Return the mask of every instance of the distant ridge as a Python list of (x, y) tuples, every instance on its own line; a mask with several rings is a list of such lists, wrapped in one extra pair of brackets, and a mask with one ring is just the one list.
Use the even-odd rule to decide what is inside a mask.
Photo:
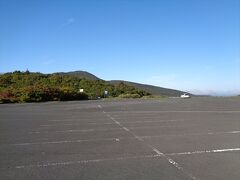
[[(155, 86), (144, 84), (142, 84), (134, 82), (117, 80), (114, 80), (110, 81), (105, 81), (111, 84), (117, 84), (121, 82), (125, 83), (127, 85), (132, 86), (139, 89), (146, 91), (152, 94), (152, 95), (163, 96), (175, 97), (179, 96), (185, 92), (173, 89), (166, 88)], [(86, 71), (72, 71), (68, 72), (58, 72), (53, 74), (67, 75), (75, 77), (82, 79), (97, 80), (104, 80)]]
[(125, 81), (115, 80), (111, 80), (113, 81), (107, 81), (112, 84), (117, 84), (121, 82), (123, 82), (128, 85), (136, 87), (136, 88), (144, 90), (152, 94), (153, 95), (169, 96), (173, 96), (174, 97), (179, 96), (185, 92), (177, 90), (166, 88), (150, 85), (137, 83), (133, 82)]
[(82, 79), (97, 80), (103, 80), (94, 75), (88, 72), (84, 71), (73, 71), (69, 72), (58, 72), (53, 74), (68, 75)]
[[(95, 88), (104, 87), (105, 88), (109, 86), (116, 85), (115, 87), (121, 88), (126, 90), (127, 88), (130, 92), (134, 86), (135, 89), (141, 90), (152, 95), (161, 96), (174, 97), (178, 97), (185, 92), (182, 91), (173, 89), (166, 88), (150, 85), (127, 81), (121, 80), (116, 80), (106, 81), (86, 71), (73, 71), (69, 72), (58, 72), (49, 74), (35, 73), (36, 77), (40, 74), (45, 75), (50, 75), (45, 77), (47, 78), (53, 75), (67, 76), (76, 77), (71, 81), (77, 81), (77, 83), (81, 82), (75, 79), (75, 78), (79, 79), (83, 79), (90, 80), (87, 84), (92, 84), (92, 93), (95, 93), (96, 89), (93, 88)], [(27, 74), (35, 74), (28, 71), (24, 72), (19, 71), (15, 71), (11, 73), (4, 73), (9, 75), (10, 77), (13, 73), (19, 76), (23, 76)], [(32, 83), (29, 79), (25, 81), (27, 83), (34, 84), (34, 80)], [(22, 84), (18, 86), (22, 88)], [(4, 77), (4, 74), (0, 75)], [(32, 76), (33, 80), (35, 76)], [(128, 86), (132, 86), (132, 88), (130, 87), (126, 87)], [(91, 87), (90, 89), (87, 89), (90, 91)], [(194, 96), (196, 95), (190, 94)], [(28, 84), (25, 86), (30, 85)], [(99, 85), (99, 87), (96, 86)]]
[[(169, 96), (175, 97), (179, 96), (183, 93), (185, 92), (173, 89), (166, 88), (150, 85), (137, 83), (135, 82), (124, 81), (118, 80), (113, 80), (111, 81), (105, 81), (111, 84), (117, 84), (121, 82), (126, 83), (124, 84), (129, 85), (139, 89), (144, 90), (152, 94), (152, 95)], [(103, 80), (98, 77), (88, 72), (84, 71), (73, 71), (69, 72), (61, 72), (55, 73), (53, 74), (68, 75), (73, 76), (81, 79), (98, 80)]]

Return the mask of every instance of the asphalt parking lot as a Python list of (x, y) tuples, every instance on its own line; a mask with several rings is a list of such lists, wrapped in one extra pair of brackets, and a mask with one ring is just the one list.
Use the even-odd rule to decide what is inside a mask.
[(71, 180), (88, 179), (121, 180), (129, 179), (133, 180), (174, 179), (206, 179), (213, 180), (240, 179), (240, 98), (195, 97), (190, 99), (183, 99), (173, 98), (158, 100), (112, 100), (56, 102), (21, 104), (6, 104), (0, 105), (0, 180), (6, 180)]

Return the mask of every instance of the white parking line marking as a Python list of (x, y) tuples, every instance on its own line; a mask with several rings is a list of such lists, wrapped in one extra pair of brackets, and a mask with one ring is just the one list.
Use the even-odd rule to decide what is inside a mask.
[(180, 111), (175, 110), (177, 111), (163, 111), (165, 110), (159, 111), (147, 111), (141, 110), (143, 111), (112, 111), (108, 113), (115, 114), (122, 114), (120, 115), (129, 114), (133, 115), (136, 114), (151, 114), (156, 113), (154, 114), (163, 113), (182, 113), (180, 112), (187, 113), (192, 113), (190, 112), (195, 113), (206, 113), (204, 112), (209, 113), (240, 113), (240, 111), (232, 111), (228, 110), (230, 111), (225, 110), (209, 111), (208, 110), (204, 111), (198, 110), (200, 111), (196, 110), (182, 111), (178, 110)]
[[(115, 123), (107, 122), (103, 123), (99, 122), (84, 122), (79, 123), (80, 120), (52, 120), (50, 121), (57, 122), (79, 122), (77, 123), (69, 123), (65, 124), (67, 123), (61, 124), (49, 124), (39, 125), (42, 127), (60, 126), (64, 126), (81, 125), (83, 123), (83, 124), (94, 125), (106, 125), (113, 124)], [(178, 120), (144, 120), (140, 121), (142, 120), (136, 121), (126, 121), (128, 120), (120, 121), (124, 124), (136, 124), (159, 123), (177, 122), (190, 121), (185, 119), (180, 119)], [(115, 118), (116, 120), (121, 119), (123, 118)], [(110, 117), (109, 115), (106, 116)], [(104, 113), (106, 113), (105, 111)]]
[(141, 136), (141, 138), (146, 139), (156, 138), (160, 137), (169, 136), (167, 137), (172, 136), (192, 136), (207, 135), (213, 135), (228, 134), (236, 134), (240, 133), (240, 131), (227, 131), (225, 132), (215, 132), (199, 133), (194, 133), (178, 134), (165, 134), (161, 135), (149, 136)]
[[(162, 128), (171, 127), (175, 127), (177, 126), (171, 125), (156, 125), (158, 126), (154, 125), (156, 126), (141, 126), (133, 127), (129, 127), (129, 129), (149, 129)], [(59, 125), (44, 125), (44, 127), (48, 127), (63, 126), (72, 126), (74, 125), (75, 126), (80, 124), (61, 124)], [(182, 125), (180, 126), (178, 125), (177, 127), (186, 127), (186, 125)], [(191, 127), (193, 126), (197, 126), (195, 125), (190, 125)], [(115, 128), (109, 128), (109, 130), (113, 129)], [(124, 124), (126, 123), (121, 123)], [(96, 131), (98, 130), (97, 128)], [(113, 122), (112, 124), (114, 124)], [(105, 125), (107, 125), (106, 123)]]
[[(157, 125), (153, 126), (146, 126), (132, 127), (128, 128), (132, 130), (137, 129), (149, 129), (162, 128), (166, 128), (170, 127), (174, 128), (179, 127), (177, 128), (182, 127), (186, 127), (186, 124), (185, 126), (183, 125), (179, 126), (178, 124), (178, 126), (168, 125), (160, 125), (156, 126)], [(189, 127), (198, 126), (196, 125), (189, 125), (191, 126), (187, 126)]]
[(60, 133), (71, 132), (69, 133), (74, 132), (86, 132), (101, 131), (109, 131), (114, 130), (118, 130), (121, 128), (102, 128), (100, 129), (85, 129), (81, 130), (80, 128), (80, 130), (76, 129), (68, 130), (56, 131), (54, 132)]
[(196, 154), (211, 153), (216, 153), (227, 152), (240, 151), (240, 148), (234, 148), (230, 149), (224, 149), (208, 150), (199, 151), (189, 152), (173, 153), (172, 153), (165, 154), (170, 156), (181, 155), (189, 155)]
[[(163, 135), (149, 136), (138, 136), (130, 138), (123, 137), (119, 138), (106, 138), (94, 139), (90, 139), (72, 140), (68, 140), (48, 142), (44, 142), (28, 143), (30, 142), (25, 143), (21, 143), (11, 144), (14, 145), (18, 145), (18, 146), (22, 145), (26, 145), (43, 144), (41, 145), (48, 144), (53, 144), (70, 143), (79, 143), (83, 142), (100, 141), (113, 140), (120, 141), (120, 139), (124, 140), (125, 139), (139, 139), (137, 140), (142, 141), (145, 139), (158, 138), (166, 136), (171, 136), (175, 137), (180, 136), (192, 136), (207, 135), (211, 135), (228, 134), (236, 134), (240, 133), (240, 131), (230, 131), (226, 132), (214, 132), (202, 133), (198, 133), (180, 134), (167, 134)], [(124, 127), (123, 129), (126, 131), (130, 131), (129, 129)], [(90, 132), (92, 131), (91, 129), (87, 131), (86, 130), (83, 132)], [(75, 132), (74, 130), (70, 130), (70, 132)], [(40, 132), (31, 132), (34, 133), (42, 133)], [(79, 132), (79, 130), (76, 131)]]
[(103, 131), (107, 131), (118, 130), (122, 128), (102, 128), (100, 129), (72, 129), (68, 130), (52, 131), (37, 131), (27, 132), (30, 134), (34, 134), (49, 133), (71, 133), (84, 132), (82, 133), (88, 132)]
[[(177, 122), (186, 121), (184, 120), (146, 120), (140, 121), (142, 120), (138, 121), (134, 121), (128, 122), (129, 121), (126, 122), (122, 121), (122, 123), (127, 124), (134, 124), (137, 123), (135, 124), (140, 123), (158, 123), (173, 122)], [(118, 119), (117, 117), (116, 119)], [(121, 119), (120, 117), (119, 119)]]
[(128, 128), (124, 127), (122, 127), (124, 130), (129, 132), (130, 130)]
[(240, 133), (240, 131), (231, 131), (227, 132), (209, 132), (206, 134), (211, 135), (224, 134), (236, 134)]
[[(152, 150), (158, 154), (152, 155), (135, 156), (127, 157), (122, 157), (105, 159), (101, 159), (85, 160), (75, 161), (57, 162), (50, 163), (31, 165), (22, 165), (16, 166), (14, 167), (18, 169), (29, 168), (40, 168), (52, 166), (63, 166), (80, 164), (95, 163), (107, 161), (118, 161), (132, 159), (152, 158), (165, 157), (167, 154), (168, 156), (185, 155), (199, 154), (208, 153), (216, 153), (227, 152), (240, 151), (240, 148), (224, 149), (211, 150), (199, 151), (190, 152), (172, 153), (166, 153), (165, 155), (155, 148)], [(173, 164), (176, 167), (180, 170), (183, 171), (183, 168), (177, 163), (170, 158), (168, 158), (169, 163)], [(192, 179), (196, 179), (197, 178), (192, 176)]]
[(29, 165), (23, 165), (15, 166), (16, 169), (31, 168), (40, 168), (52, 166), (62, 166), (73, 165), (80, 164), (95, 163), (107, 161), (119, 161), (131, 159), (139, 159), (150, 158), (161, 157), (158, 155), (142, 155), (144, 156), (139, 156), (123, 157), (114, 158), (104, 159), (99, 159), (87, 160), (73, 161), (59, 162), (47, 163), (43, 164)]
[(100, 139), (88, 139), (90, 140), (86, 139), (72, 140), (54, 141), (44, 142), (39, 142), (25, 143), (21, 143), (13, 144), (11, 145), (20, 146), (35, 145), (39, 145), (52, 144), (56, 144), (71, 143), (77, 143), (88, 142), (103, 141), (120, 141), (119, 139), (121, 138), (102, 138)]
[(99, 123), (93, 122), (88, 122), (86, 123), (82, 122), (80, 123), (75, 123), (61, 124), (49, 124), (39, 125), (42, 127), (48, 127), (63, 126), (73, 126), (85, 124), (90, 125), (104, 125), (115, 124), (110, 122), (106, 123), (107, 122), (103, 123), (97, 122)]
[(67, 126), (76, 125), (78, 124), (51, 124), (45, 125), (46, 124), (42, 125), (39, 126), (43, 127), (49, 127), (62, 126)]
[[(145, 145), (146, 145), (154, 151), (158, 156), (162, 156), (165, 157), (166, 160), (175, 167), (186, 175), (190, 178), (194, 180), (197, 179), (197, 178), (190, 173), (186, 172), (179, 164), (172, 159), (167, 156), (158, 150), (158, 149), (147, 143), (140, 137), (138, 136), (134, 133), (124, 126), (118, 121), (114, 119), (111, 115), (107, 114), (106, 113), (107, 117), (108, 117), (113, 120), (116, 124), (126, 131), (138, 140), (145, 143)], [(99, 108), (102, 109), (102, 107)]]

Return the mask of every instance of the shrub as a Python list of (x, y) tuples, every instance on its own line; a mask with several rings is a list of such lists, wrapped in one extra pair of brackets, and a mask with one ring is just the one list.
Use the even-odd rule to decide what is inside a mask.
[(0, 103), (7, 103), (16, 102), (17, 101), (15, 96), (13, 92), (11, 90), (7, 90), (5, 91), (1, 91), (0, 94)]
[(88, 95), (85, 93), (81, 93), (77, 91), (72, 88), (65, 88), (67, 87), (61, 89), (61, 91), (60, 100), (62, 101), (77, 100), (86, 100), (88, 99)]
[[(121, 82), (116, 85), (110, 84), (108, 82), (101, 80), (95, 80), (81, 79), (71, 76), (67, 75), (55, 74), (49, 74), (33, 73), (28, 71), (24, 72), (17, 71), (10, 73), (0, 74), (0, 103), (17, 102), (32, 102), (53, 101), (60, 100), (64, 101), (71, 100), (79, 100), (96, 99), (99, 97), (104, 97), (104, 91), (108, 91), (108, 95), (113, 97), (132, 98), (138, 98), (149, 94), (145, 91), (139, 90), (133, 86), (129, 86)], [(79, 88), (84, 89), (84, 93), (79, 93)]]
[(142, 97), (138, 94), (121, 94), (117, 97), (122, 98), (139, 98)]

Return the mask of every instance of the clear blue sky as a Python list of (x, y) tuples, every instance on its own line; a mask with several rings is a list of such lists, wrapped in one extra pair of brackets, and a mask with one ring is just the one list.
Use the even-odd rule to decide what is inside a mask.
[(133, 81), (189, 91), (197, 93), (226, 94), (233, 94), (240, 93), (240, 0), (0, 0), (0, 72), (7, 72), (17, 70), (27, 70), (48, 73), (62, 71), (84, 70), (92, 73), (106, 80), (117, 79)]

